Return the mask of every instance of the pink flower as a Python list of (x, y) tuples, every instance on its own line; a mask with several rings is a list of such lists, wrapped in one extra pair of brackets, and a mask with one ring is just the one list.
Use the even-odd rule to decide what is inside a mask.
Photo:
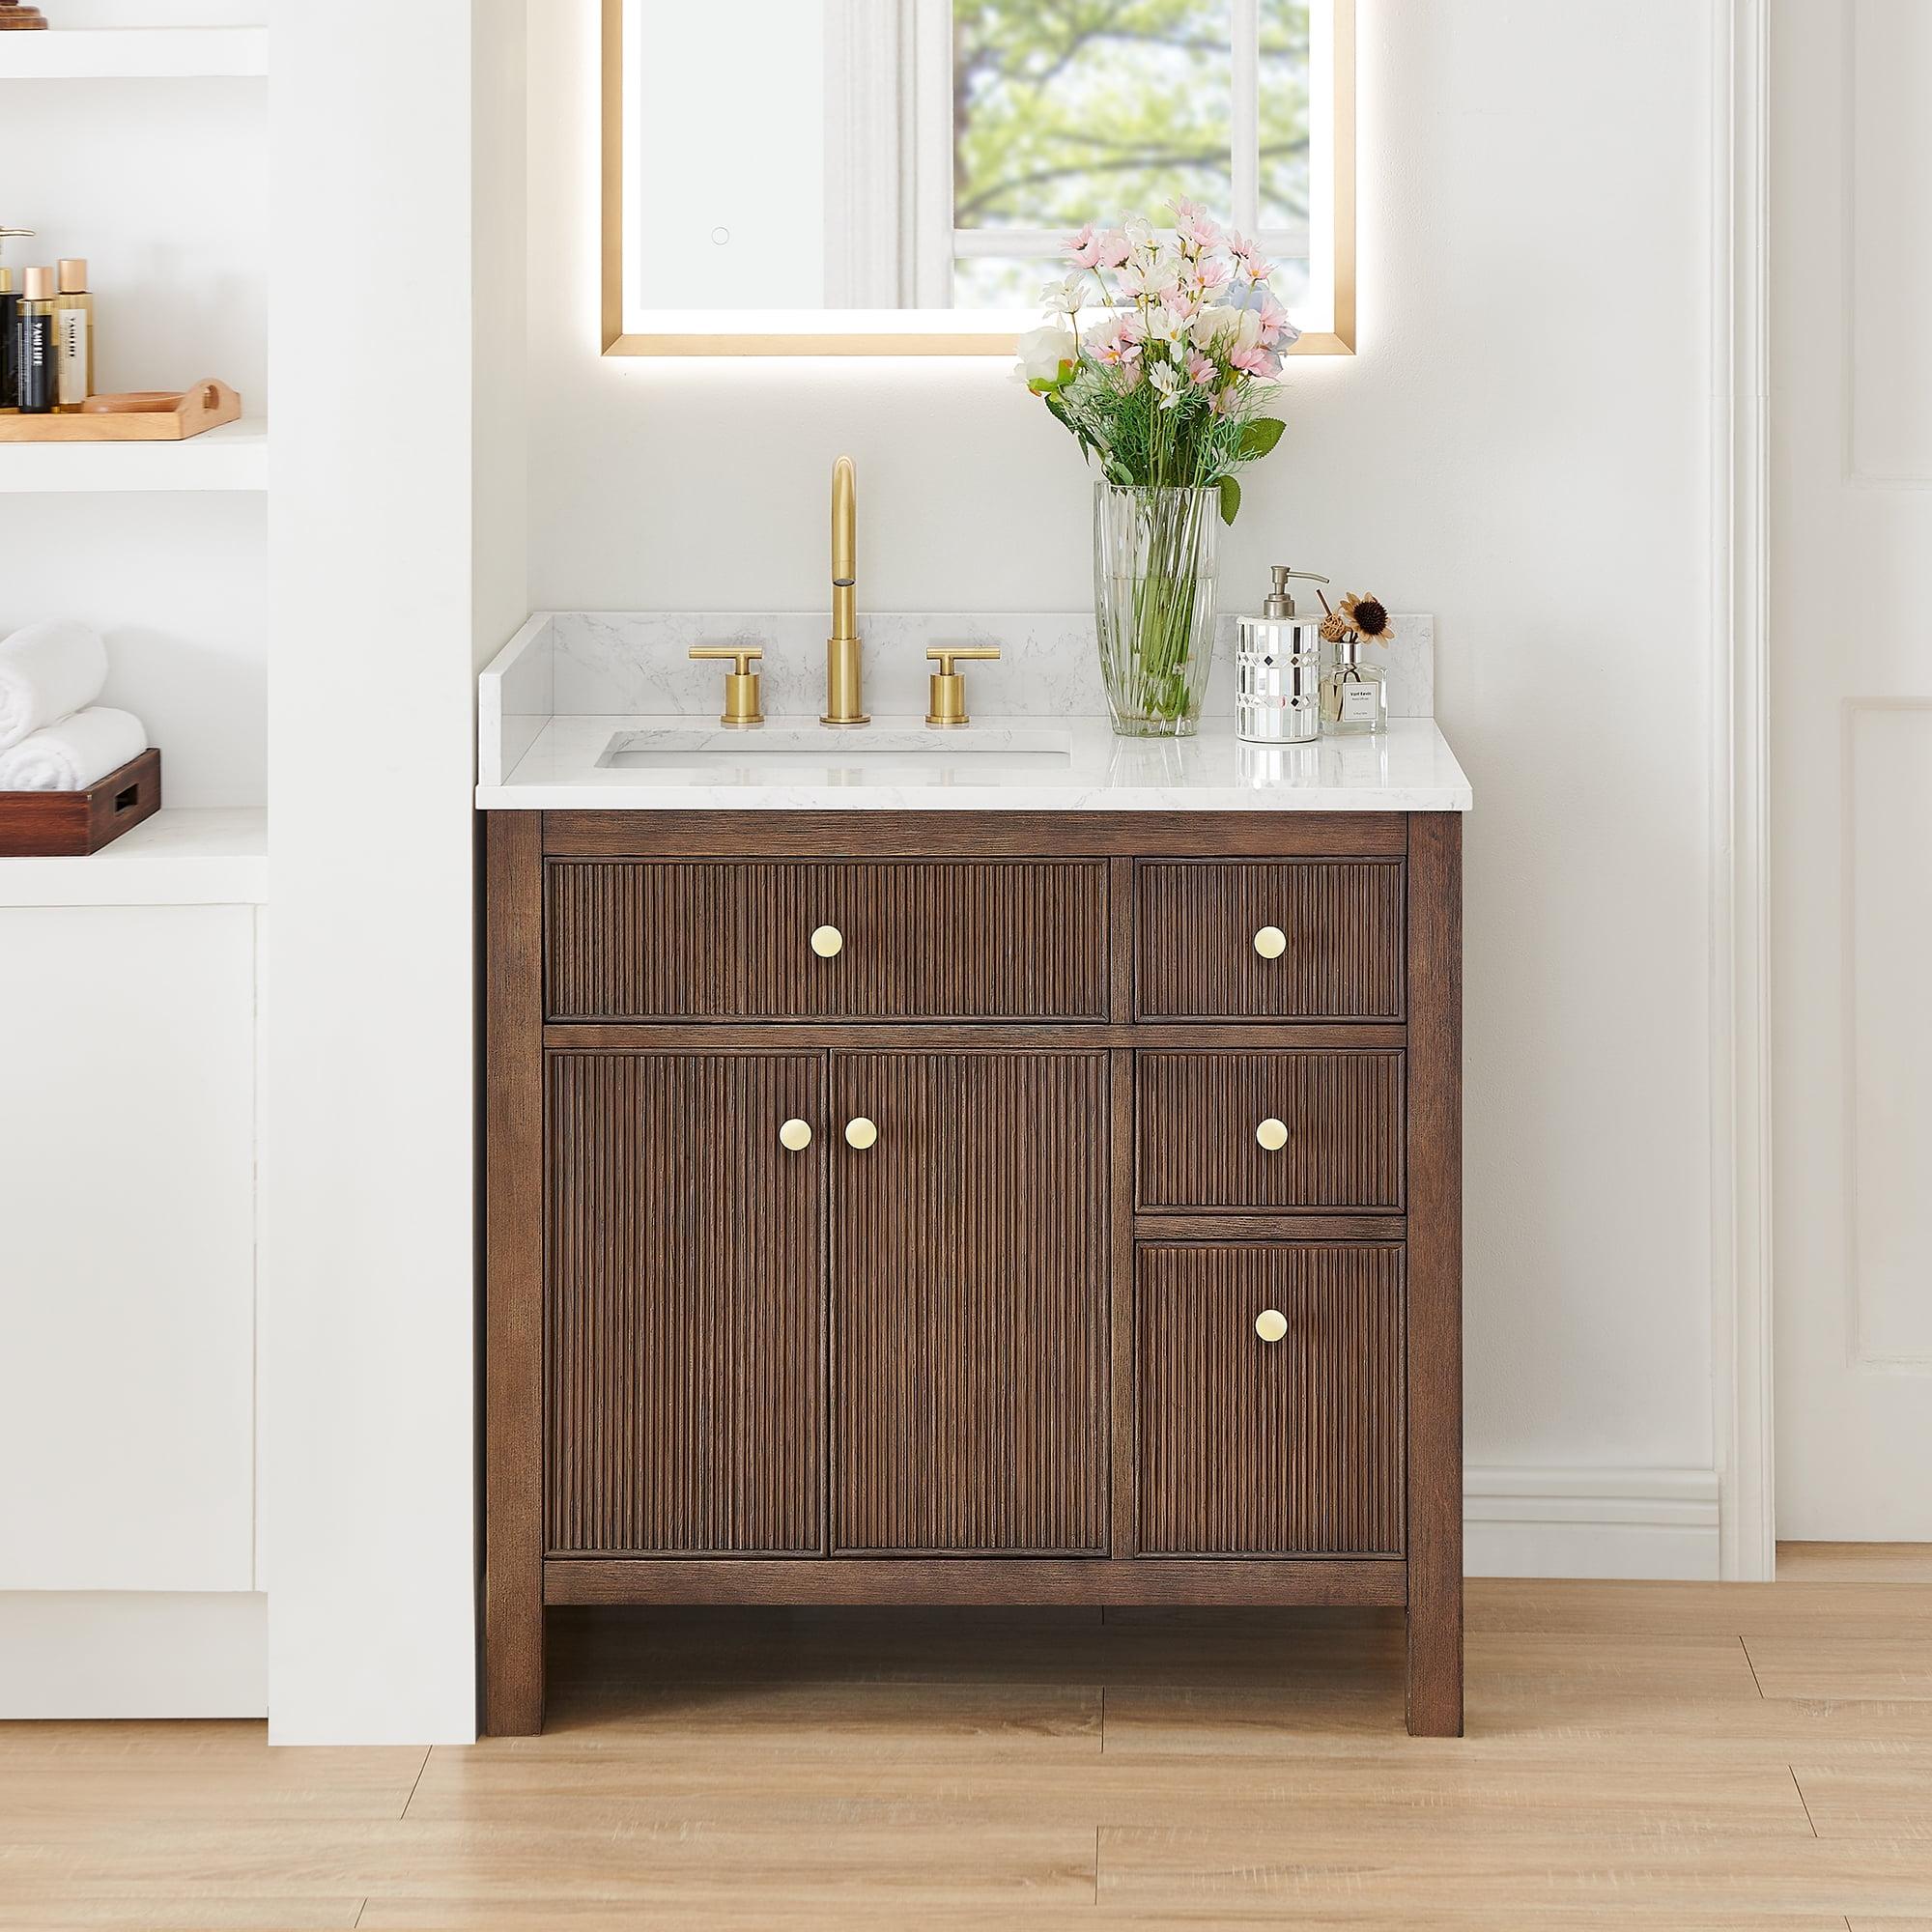
[(1212, 359), (1197, 351), (1189, 353), (1186, 365), (1187, 373), (1191, 382), (1198, 386), (1207, 386), (1214, 382), (1218, 374), (1217, 365)]
[[(1264, 291), (1256, 311), (1260, 319), (1262, 343), (1272, 345), (1290, 326), (1287, 311), (1270, 292)], [(1296, 339), (1292, 333), (1290, 340)]]
[(1237, 234), (1229, 234), (1226, 244), (1230, 253), (1244, 274), (1254, 283), (1266, 282), (1274, 271), (1274, 265), (1264, 258), (1257, 243)]
[(1216, 246), (1222, 239), (1219, 227), (1199, 205), (1190, 200), (1182, 199), (1173, 204), (1177, 221), (1177, 232), (1182, 242), (1204, 250)]
[(1084, 270), (1094, 270), (1098, 264), (1098, 236), (1091, 223), (1082, 227), (1065, 245), (1065, 252), (1077, 267)]
[(1096, 259), (1094, 267), (1109, 270), (1119, 269), (1127, 261), (1131, 252), (1131, 242), (1122, 230), (1106, 230), (1097, 235), (1094, 241)]
[(1085, 348), (1095, 359), (1109, 367), (1119, 369), (1131, 365), (1141, 356), (1146, 326), (1137, 312), (1129, 311), (1113, 315), (1094, 325), (1085, 337)]
[(1227, 258), (1218, 254), (1204, 257), (1197, 266), (1196, 280), (1203, 293), (1210, 293), (1228, 283), (1232, 275), (1232, 267)]
[(1270, 347), (1259, 344), (1252, 347), (1236, 347), (1230, 353), (1229, 361), (1233, 367), (1250, 376), (1261, 378), (1270, 378), (1279, 374), (1281, 363), (1280, 358)]

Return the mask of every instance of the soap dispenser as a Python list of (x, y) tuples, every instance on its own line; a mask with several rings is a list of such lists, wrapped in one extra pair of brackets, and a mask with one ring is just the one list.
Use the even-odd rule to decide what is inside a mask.
[(1322, 584), (1330, 580), (1314, 573), (1274, 565), (1272, 589), (1259, 614), (1238, 616), (1236, 649), (1236, 729), (1239, 740), (1261, 744), (1304, 743), (1320, 736), (1321, 615), (1298, 616), (1289, 583), (1296, 578)]

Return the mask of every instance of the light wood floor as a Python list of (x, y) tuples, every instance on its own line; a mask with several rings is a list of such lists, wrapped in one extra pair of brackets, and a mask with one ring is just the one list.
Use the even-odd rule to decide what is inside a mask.
[(1402, 1735), (1401, 1631), (1388, 1615), (691, 1613), (654, 1619), (583, 1612), (555, 1634), (552, 1729), (545, 1738), (434, 1750), (270, 1750), (252, 1723), (0, 1725), (0, 1926), (331, 1927), (1026, 1927), (1108, 1918), (1141, 1925), (1457, 1928), (1669, 1927), (1672, 1931), (1932, 1932), (1932, 1548), (1881, 1553), (1807, 1545), (1770, 1586), (1480, 1581), (1470, 1584), (1469, 1737), (1418, 1742)]

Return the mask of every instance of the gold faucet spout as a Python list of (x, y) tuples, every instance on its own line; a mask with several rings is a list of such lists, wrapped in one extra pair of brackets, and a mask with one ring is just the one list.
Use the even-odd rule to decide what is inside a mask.
[(827, 680), (827, 709), (820, 722), (829, 724), (863, 724), (870, 722), (863, 709), (861, 649), (856, 617), (856, 468), (850, 456), (839, 456), (834, 465), (832, 492), (832, 634), (828, 640)]

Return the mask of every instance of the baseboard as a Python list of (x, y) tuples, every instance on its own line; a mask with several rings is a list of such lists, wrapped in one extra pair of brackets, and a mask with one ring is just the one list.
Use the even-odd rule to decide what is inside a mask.
[(1483, 1577), (1632, 1578), (1716, 1580), (1719, 1574), (1719, 1480), (1716, 1470), (1672, 1468), (1564, 1468), (1469, 1467), (1464, 1480), (1465, 1575)]
[(267, 1713), (267, 1597), (259, 1594), (0, 1592), (0, 1719), (261, 1718)]

